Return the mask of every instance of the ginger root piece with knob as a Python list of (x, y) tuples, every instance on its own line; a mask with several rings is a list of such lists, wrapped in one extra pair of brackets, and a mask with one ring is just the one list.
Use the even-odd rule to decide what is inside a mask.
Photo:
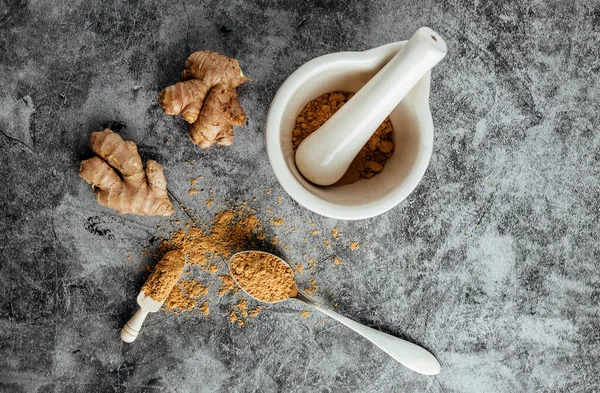
[(230, 145), (233, 140), (233, 125), (242, 126), (246, 120), (246, 115), (239, 103), (236, 88), (248, 80), (241, 71), (237, 60), (211, 51), (199, 51), (191, 54), (186, 61), (182, 75), (184, 82), (179, 82), (162, 90), (158, 96), (158, 101), (166, 115), (180, 115), (190, 124), (189, 135), (192, 142), (203, 148), (209, 148), (214, 142), (218, 145)]
[(89, 146), (96, 156), (80, 163), (80, 176), (88, 183), (92, 185), (99, 203), (104, 206), (117, 210), (119, 214), (133, 214), (145, 216), (152, 216), (156, 215), (165, 216), (171, 215), (175, 211), (167, 194), (166, 181), (161, 165), (152, 160), (148, 160), (145, 172), (135, 143), (131, 141), (124, 141), (121, 136), (106, 128), (103, 132), (93, 132), (90, 137)]

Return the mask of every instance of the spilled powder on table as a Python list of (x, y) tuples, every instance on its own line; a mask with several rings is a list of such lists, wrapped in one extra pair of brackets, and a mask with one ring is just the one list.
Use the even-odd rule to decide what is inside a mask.
[(302, 274), (304, 267), (302, 264), (295, 264), (294, 267), (295, 272), (298, 274)]
[[(236, 252), (254, 249), (268, 249), (268, 244), (280, 243), (277, 237), (267, 236), (254, 209), (245, 202), (240, 205), (227, 207), (222, 211), (216, 214), (210, 222), (200, 223), (191, 218), (184, 227), (176, 230), (172, 233), (163, 235), (164, 239), (159, 238), (160, 244), (155, 255), (156, 259), (173, 248), (180, 250), (187, 256), (189, 269), (198, 268), (211, 275), (195, 278), (187, 277), (176, 284), (163, 305), (164, 310), (177, 313), (197, 310), (207, 316), (210, 314), (210, 303), (225, 295), (243, 296), (230, 276), (223, 273), (228, 270), (226, 263), (231, 255)], [(264, 306), (252, 307), (248, 304), (243, 311), (236, 305), (232, 307), (235, 325), (244, 326), (244, 319), (257, 317)], [(309, 272), (307, 293), (319, 290), (315, 280), (312, 276), (317, 265), (315, 258), (309, 258), (307, 262)], [(306, 267), (301, 264), (294, 264), (294, 271), (298, 274), (302, 274)], [(315, 223), (309, 221), (315, 236), (320, 234)], [(335, 227), (331, 232), (334, 239), (339, 239), (340, 233)], [(332, 242), (322, 240), (326, 250)], [(353, 242), (349, 248), (358, 248), (358, 242)], [(274, 226), (279, 223), (276, 218), (269, 222)], [(339, 258), (334, 257), (334, 264), (342, 263)], [(178, 219), (170, 222), (180, 225), (182, 221)], [(192, 213), (192, 210), (181, 206), (182, 210)], [(291, 232), (296, 232), (296, 228), (292, 228)], [(153, 270), (148, 265), (146, 270)]]
[(233, 309), (232, 311), (230, 311), (228, 319), (230, 323), (237, 323), (240, 327), (244, 325), (244, 321), (240, 319)]
[(333, 227), (331, 233), (332, 231), (332, 236), (335, 240), (339, 240), (341, 233), (337, 227)]
[(247, 307), (248, 309), (248, 302), (246, 299), (242, 299), (233, 307), (236, 307), (239, 311), (240, 315), (245, 318), (246, 317), (248, 316)]
[(218, 293), (219, 296), (223, 296), (229, 292), (237, 290), (236, 285), (232, 278), (228, 275), (220, 275), (219, 278), (222, 282)]
[(309, 294), (311, 294), (317, 291), (318, 290), (318, 286), (316, 283), (315, 279), (311, 277), (310, 276), (308, 280), (310, 284), (310, 286), (305, 288), (304, 291)]
[(275, 219), (271, 219), (271, 223), (275, 226), (280, 226), (284, 225), (284, 219), (282, 218), (273, 218)]
[(208, 316), (210, 312), (210, 310), (208, 302), (204, 302), (200, 307), (201, 312), (206, 316)]

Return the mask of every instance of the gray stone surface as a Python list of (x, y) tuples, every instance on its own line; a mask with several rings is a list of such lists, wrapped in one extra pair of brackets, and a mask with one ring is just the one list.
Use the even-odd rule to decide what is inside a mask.
[[(600, 136), (598, 125), (600, 6), (593, 2), (347, 1), (329, 1), (311, 5), (302, 2), (82, 1), (0, 1), (0, 251), (0, 392), (252, 392), (414, 392), (599, 391), (600, 332), (599, 215)], [(320, 217), (295, 204), (278, 185), (266, 159), (263, 134), (266, 112), (278, 87), (293, 70), (311, 58), (335, 51), (362, 50), (408, 37), (421, 24), (435, 28), (448, 42), (450, 54), (433, 72), (431, 102), (436, 129), (434, 154), (425, 178), (410, 198), (380, 218), (345, 223)], [(226, 297), (214, 302), (209, 320), (197, 313), (174, 316), (162, 312), (150, 316), (145, 330), (133, 346), (120, 342), (117, 332), (135, 308), (134, 298), (146, 275), (140, 267), (152, 259), (136, 257), (144, 247), (155, 247), (151, 239), (177, 227), (163, 219), (119, 216), (97, 204), (88, 185), (78, 177), (78, 161), (90, 157), (87, 136), (110, 122), (122, 123), (121, 135), (138, 143), (142, 157), (163, 163), (171, 192), (205, 221), (220, 209), (203, 205), (212, 186), (217, 201), (249, 202), (259, 210), (267, 231), (289, 246), (279, 253), (293, 262), (306, 264), (305, 251), (320, 260), (334, 254), (344, 259), (342, 267), (325, 261), (314, 275), (321, 289), (318, 298), (356, 320), (423, 345), (438, 357), (444, 369), (436, 378), (413, 374), (351, 331), (320, 315), (300, 318), (301, 306), (293, 303), (275, 305), (243, 327), (231, 326), (224, 317), (237, 298)], [(202, 151), (189, 142), (182, 120), (164, 116), (154, 100), (159, 90), (176, 81), (189, 52), (207, 48), (239, 59), (245, 73), (254, 80), (238, 89), (249, 119), (231, 147)], [(304, 244), (312, 221), (325, 234), (336, 225), (345, 235), (332, 249)], [(188, 196), (188, 173), (204, 176), (201, 194)], [(267, 208), (286, 218), (287, 228), (269, 226)], [(362, 246), (354, 253), (348, 249), (348, 240), (358, 240)]]

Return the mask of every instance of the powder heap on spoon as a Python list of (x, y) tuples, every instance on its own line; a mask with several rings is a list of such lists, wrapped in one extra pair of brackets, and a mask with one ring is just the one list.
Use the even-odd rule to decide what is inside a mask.
[(184, 254), (178, 250), (174, 250), (165, 254), (161, 261), (156, 266), (151, 274), (143, 286), (141, 290), (147, 296), (158, 302), (163, 302), (169, 295), (182, 274), (185, 264)]
[(273, 255), (268, 253), (256, 251), (249, 251), (235, 254), (230, 261), (230, 271), (233, 277), (236, 281), (248, 294), (261, 301), (271, 303), (280, 301), (295, 297), (298, 293), (292, 270), (285, 262)]

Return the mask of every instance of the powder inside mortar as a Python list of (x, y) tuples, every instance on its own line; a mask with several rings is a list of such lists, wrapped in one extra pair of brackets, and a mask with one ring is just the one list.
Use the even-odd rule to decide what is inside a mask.
[[(393, 128), (389, 118), (386, 118), (361, 150), (341, 179), (332, 186), (342, 186), (351, 184), (363, 179), (368, 179), (382, 171), (388, 159), (393, 155), (394, 145), (392, 138), (392, 132)], [(335, 92), (324, 94), (309, 102), (297, 116), (292, 136), (294, 152), (303, 140), (319, 128), (355, 94), (350, 93)]]
[(244, 290), (257, 299), (266, 302), (276, 302), (297, 296), (297, 291), (292, 270), (288, 265), (278, 258), (270, 254), (261, 252), (252, 251), (239, 254), (232, 259), (230, 266), (231, 273), (238, 283)]

